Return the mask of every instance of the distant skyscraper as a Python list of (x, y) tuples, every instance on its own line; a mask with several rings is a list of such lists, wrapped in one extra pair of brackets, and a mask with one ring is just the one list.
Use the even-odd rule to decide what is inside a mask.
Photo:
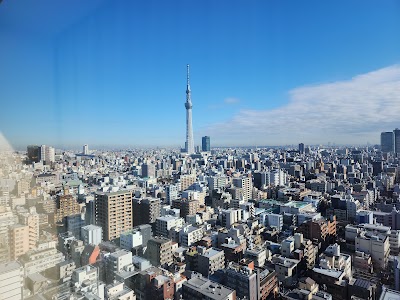
[(84, 155), (88, 155), (89, 153), (89, 149), (87, 144), (86, 143), (83, 147), (83, 153)]
[(393, 132), (394, 140), (394, 152), (396, 153), (400, 153), (400, 129), (396, 128)]
[(151, 163), (147, 163), (142, 165), (142, 177), (146, 177), (155, 178), (156, 176), (156, 172), (155, 165)]
[(186, 100), (185, 106), (186, 110), (186, 135), (185, 152), (189, 154), (193, 154), (195, 152), (194, 149), (193, 129), (192, 126), (192, 109), (191, 92), (189, 78), (189, 65), (187, 65), (187, 79)]
[(384, 152), (393, 152), (394, 148), (393, 140), (394, 138), (394, 133), (392, 132), (382, 132), (381, 135), (381, 151)]
[(302, 155), (304, 152), (305, 148), (304, 147), (304, 143), (300, 143), (298, 147), (299, 147), (299, 151)]
[(52, 147), (44, 145), (43, 144), (40, 148), (40, 160), (48, 164), (55, 161), (55, 149)]
[(30, 162), (39, 162), (40, 160), (41, 151), (41, 147), (39, 146), (33, 145), (29, 145), (27, 148), (27, 155)]
[(206, 136), (202, 137), (202, 151), (210, 151), (210, 138), (209, 136)]

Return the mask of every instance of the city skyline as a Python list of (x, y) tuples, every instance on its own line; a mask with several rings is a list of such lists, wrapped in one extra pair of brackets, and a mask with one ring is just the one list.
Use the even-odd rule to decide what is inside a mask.
[[(185, 127), (183, 79), (185, 64), (190, 64), (193, 70), (194, 95), (193, 125), (195, 145), (200, 145), (202, 136), (212, 136), (213, 146), (227, 146), (309, 144), (378, 144), (380, 132), (400, 127), (397, 118), (400, 112), (400, 54), (398, 4), (394, 1), (377, 4), (355, 1), (351, 3), (341, 2), (344, 6), (315, 2), (304, 4), (295, 3), (277, 4), (257, 2), (255, 6), (243, 6), (236, 2), (204, 3), (200, 4), (180, 2), (169, 5), (133, 4), (123, 0), (117, 4), (110, 1), (87, 1), (84, 6), (76, 0), (66, 4), (28, 1), (26, 10), (11, 2), (2, 2), (0, 9), (1, 30), (0, 39), (4, 45), (0, 73), (4, 87), (0, 92), (2, 104), (0, 131), (15, 148), (23, 148), (30, 144), (47, 144), (62, 148), (80, 147), (84, 144), (115, 147), (184, 147)], [(34, 12), (27, 17), (26, 11)]]

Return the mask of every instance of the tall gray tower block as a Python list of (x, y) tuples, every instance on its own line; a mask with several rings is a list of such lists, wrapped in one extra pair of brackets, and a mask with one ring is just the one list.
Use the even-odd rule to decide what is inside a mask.
[(186, 133), (185, 152), (188, 154), (192, 154), (195, 152), (194, 149), (194, 140), (193, 136), (192, 119), (192, 109), (191, 92), (189, 78), (189, 65), (187, 65), (187, 80), (186, 97), (186, 101), (185, 105), (186, 111)]

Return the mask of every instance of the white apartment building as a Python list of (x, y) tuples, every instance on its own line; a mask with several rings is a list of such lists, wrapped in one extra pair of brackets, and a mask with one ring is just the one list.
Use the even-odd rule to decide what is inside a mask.
[(346, 201), (347, 219), (350, 220), (355, 220), (356, 218), (357, 211), (361, 208), (361, 203), (357, 200), (351, 199), (347, 199)]
[(45, 162), (48, 163), (55, 162), (55, 149), (52, 147), (44, 145), (43, 144), (40, 148), (40, 160)]
[(269, 177), (270, 175), (270, 184), (274, 186), (285, 186), (287, 182), (287, 174), (281, 169), (271, 170)]
[(227, 180), (226, 176), (211, 176), (207, 178), (209, 189), (210, 191), (218, 189), (223, 188), (226, 186)]
[(238, 178), (233, 178), (232, 182), (235, 187), (240, 188), (241, 188), (243, 192), (242, 194), (243, 200), (247, 201), (251, 199), (252, 195), (252, 178), (247, 176), (243, 176)]
[(232, 225), (236, 223), (242, 219), (242, 216), (241, 209), (225, 209), (227, 210), (222, 210), (219, 216), (220, 222), (221, 222), (221, 226), (225, 227), (228, 229), (232, 227)]
[(116, 273), (121, 271), (125, 268), (124, 267), (128, 266), (132, 264), (132, 252), (127, 250), (123, 249), (110, 254), (107, 258), (107, 272), (112, 272)]
[(156, 235), (160, 235), (166, 237), (170, 236), (169, 235), (169, 231), (174, 227), (178, 228), (182, 227), (184, 223), (184, 219), (182, 218), (168, 215), (163, 217), (158, 217), (156, 220)]
[(102, 227), (94, 225), (88, 225), (81, 228), (81, 238), (83, 241), (85, 245), (91, 244), (96, 245), (100, 244), (102, 241)]
[(107, 283), (109, 283), (113, 282), (113, 280), (117, 279), (117, 275), (122, 271), (130, 271), (134, 269), (133, 264), (132, 256), (132, 252), (127, 250), (123, 249), (110, 254), (107, 258), (106, 263), (106, 279)]
[(333, 269), (340, 270), (344, 272), (344, 277), (348, 279), (352, 279), (352, 271), (351, 256), (340, 252), (340, 246), (336, 242), (335, 244), (328, 246), (324, 252), (320, 257), (320, 267), (326, 269)]
[(364, 231), (373, 234), (374, 232), (379, 233), (388, 237), (389, 237), (389, 241), (390, 253), (392, 255), (398, 255), (400, 250), (400, 230), (391, 230), (390, 227), (377, 224), (370, 224), (364, 223), (366, 224), (352, 225), (350, 224), (346, 226), (345, 231), (345, 235), (346, 241), (351, 243), (354, 242), (357, 235)]
[(170, 185), (166, 187), (166, 197), (167, 203), (171, 204), (173, 199), (174, 200), (178, 199), (178, 187), (175, 185)]
[(14, 261), (8, 263), (0, 264), (0, 289), (1, 293), (0, 298), (10, 300), (19, 300), (23, 299), (23, 293), (22, 295), (24, 281), (23, 278), (23, 268), (18, 262)]
[(279, 214), (270, 213), (264, 212), (265, 213), (261, 213), (259, 217), (260, 219), (260, 224), (267, 226), (276, 228), (279, 232), (282, 230), (283, 226), (283, 215)]
[(198, 269), (199, 271), (202, 275), (207, 277), (212, 274), (216, 271), (225, 267), (225, 256), (224, 251), (216, 248), (211, 248), (207, 249), (203, 247), (198, 247), (198, 254), (199, 252), (198, 261)]
[(126, 250), (131, 251), (132, 248), (140, 247), (143, 243), (143, 236), (140, 230), (131, 230), (126, 232), (125, 232), (120, 235), (120, 246), (121, 248)]
[(104, 300), (104, 296), (105, 284), (98, 280), (98, 272), (97, 268), (89, 265), (76, 269), (72, 273), (71, 279), (72, 287), (73, 291), (79, 295), (84, 294), (87, 299), (95, 299)]
[(355, 239), (355, 251), (360, 251), (371, 255), (372, 260), (375, 268), (381, 269), (385, 269), (387, 265), (390, 249), (389, 237), (385, 235), (379, 233), (375, 234), (368, 232), (362, 231)]
[(281, 255), (285, 257), (289, 258), (291, 254), (295, 249), (295, 243), (293, 238), (287, 238), (281, 242)]
[(110, 300), (136, 300), (136, 296), (132, 290), (126, 286), (125, 286), (123, 282), (116, 281), (111, 284), (107, 285), (105, 289), (105, 299)]
[(203, 228), (199, 228), (194, 226), (188, 225), (189, 226), (185, 226), (180, 230), (179, 235), (179, 241), (182, 247), (188, 247), (190, 246), (196, 242), (200, 241), (203, 238), (204, 232)]
[(96, 281), (98, 277), (98, 273), (97, 268), (90, 265), (82, 267), (76, 269), (72, 272), (71, 281), (74, 285), (77, 284), (78, 286), (82, 286), (84, 282), (91, 281)]

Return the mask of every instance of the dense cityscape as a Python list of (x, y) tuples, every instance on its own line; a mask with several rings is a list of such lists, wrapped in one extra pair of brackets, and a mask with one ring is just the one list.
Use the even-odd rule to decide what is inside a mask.
[(28, 145), (26, 151), (4, 151), (1, 156), (0, 203), (0, 281), (1, 299), (118, 299), (122, 300), (171, 299), (251, 299), (333, 299), (400, 299), (400, 180), (399, 175), (400, 129), (381, 133), (381, 145), (365, 147), (336, 147), (308, 146), (301, 143), (297, 147), (213, 148), (211, 136), (203, 136), (200, 146), (195, 146), (192, 124), (192, 103), (188, 64), (186, 94), (186, 140), (183, 149), (157, 149), (109, 151), (91, 150), (86, 144), (80, 152), (55, 149), (46, 145)]
[(318, 1), (214, 0), (191, 1), (73, 0), (66, 1), (44, 0), (0, 1), (0, 300), (400, 300), (400, 0), (375, 1), (353, 0)]

